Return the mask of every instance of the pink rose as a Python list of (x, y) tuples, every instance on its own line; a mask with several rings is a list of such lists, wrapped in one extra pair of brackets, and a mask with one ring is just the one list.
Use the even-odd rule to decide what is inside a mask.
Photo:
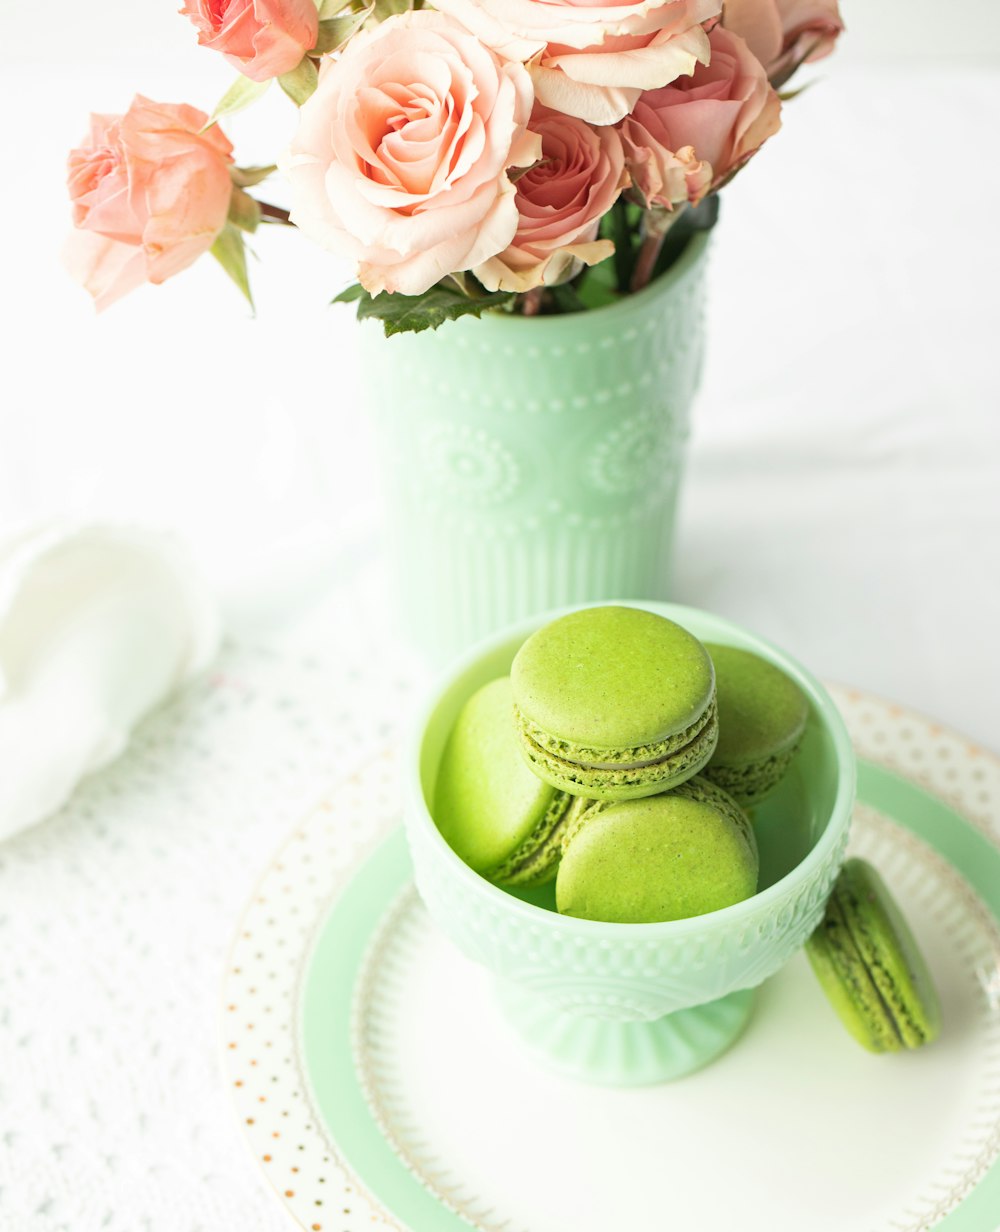
[(664, 86), (708, 59), (708, 42), (700, 24), (720, 14), (723, 0), (605, 0), (604, 4), (572, 0), (434, 0), (437, 8), (450, 13), (502, 56), (528, 63), (538, 101), (547, 107), (601, 125), (615, 123), (630, 111), (641, 91)]
[(307, 51), (315, 46), (318, 32), (318, 12), (314, 0), (185, 0), (181, 13), (188, 16), (197, 28), (199, 44), (220, 52), (231, 65), (253, 80), (262, 81), (281, 75), (294, 69)]
[(450, 273), (471, 269), (505, 249), (517, 231), (518, 215), (508, 167), (529, 166), (538, 158), (540, 139), (525, 130), (532, 106), (531, 81), (522, 65), (504, 62), (465, 29), (441, 13), (424, 10), (402, 14), (353, 39), (341, 56), (324, 64), (317, 89), (301, 109), (298, 133), (282, 165), (292, 185), (291, 219), (322, 246), (358, 262), (358, 280), (373, 294), (383, 291), (419, 295)]
[(837, 0), (725, 0), (723, 22), (725, 26), (745, 39), (751, 50), (765, 67), (770, 80), (781, 85), (801, 63), (820, 59), (830, 53), (843, 27)]
[(628, 181), (621, 142), (615, 128), (594, 127), (581, 120), (537, 107), (530, 122), (531, 130), (541, 136), (541, 161), (517, 179), (516, 203), (519, 217), (517, 232), (507, 250), (476, 268), (475, 274), (489, 290), (525, 291), (538, 286), (558, 284), (573, 276), (583, 264), (592, 265), (615, 252), (612, 241), (596, 239), (601, 217), (609, 210)]
[(209, 118), (202, 111), (186, 105), (157, 103), (137, 95), (124, 116), (92, 116), (89, 139), (68, 156), (68, 185), (76, 230), (71, 234), (63, 257), (71, 273), (93, 295), (100, 310), (144, 282), (160, 283), (187, 267), (211, 246), (226, 222), (232, 187), (228, 168), (232, 161), (232, 145), (217, 126), (201, 133)]
[(707, 66), (699, 66), (693, 75), (661, 89), (642, 94), (633, 111), (620, 125), (628, 167), (635, 185), (648, 204), (668, 209), (684, 201), (695, 203), (732, 174), (780, 127), (780, 100), (768, 81), (762, 66), (741, 38), (718, 26), (710, 33), (711, 59)]

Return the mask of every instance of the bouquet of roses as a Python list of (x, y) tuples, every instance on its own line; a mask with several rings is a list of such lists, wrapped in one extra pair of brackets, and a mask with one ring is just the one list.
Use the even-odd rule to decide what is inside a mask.
[[(358, 283), (336, 298), (357, 301), (358, 315), (382, 318), (387, 332), (423, 328), (487, 308), (531, 314), (594, 308), (643, 287), (674, 258), (692, 229), (713, 224), (718, 192), (780, 126), (781, 91), (800, 64), (828, 54), (843, 26), (833, 0), (433, 0), (304, 0), (184, 0), (201, 44), (220, 52), (241, 74), (210, 116), (188, 105), (157, 103), (138, 95), (124, 115), (92, 116), (89, 138), (68, 157), (74, 225), (66, 262), (102, 308), (145, 281), (161, 283), (210, 250), (249, 299), (245, 237), (262, 224), (291, 225), (356, 266)], [(297, 132), (276, 166), (238, 167), (218, 120), (254, 102), (275, 80), (299, 108)], [(261, 200), (258, 186), (280, 168), (289, 182), (290, 210)]]

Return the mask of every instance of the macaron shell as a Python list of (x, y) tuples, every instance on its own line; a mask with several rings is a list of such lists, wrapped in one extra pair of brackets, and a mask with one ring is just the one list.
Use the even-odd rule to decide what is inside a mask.
[(809, 701), (795, 681), (775, 665), (758, 655), (736, 647), (708, 642), (707, 649), (715, 667), (720, 730), (718, 741), (706, 774), (743, 804), (755, 804), (765, 798), (781, 779), (801, 741), (809, 716)]
[(453, 850), (475, 871), (486, 874), (501, 865), (528, 838), (545, 817), (557, 794), (554, 788), (534, 775), (525, 763), (516, 738), (509, 678), (499, 678), (483, 687), (467, 701), (457, 719), (442, 756), (434, 796), (433, 815), (438, 828)]
[(656, 744), (693, 726), (708, 706), (714, 693), (714, 670), (709, 655), (697, 638), (671, 620), (638, 608), (607, 606), (574, 611), (537, 630), (518, 651), (510, 672), (517, 707), (527, 720), (555, 739), (589, 749), (620, 750)]
[(940, 1005), (930, 974), (909, 927), (877, 871), (863, 860), (855, 859), (845, 862), (827, 906), (824, 919), (806, 946), (807, 956), (830, 1002), (851, 1034), (871, 1052), (895, 1052), (932, 1042), (941, 1031)]
[(586, 823), (588, 814), (606, 809), (612, 802), (598, 800), (580, 796), (571, 797), (571, 803), (564, 820), (564, 824), (561, 830), (561, 845), (563, 854), (581, 827)]
[(677, 794), (707, 804), (716, 809), (731, 820), (741, 834), (753, 861), (759, 864), (759, 855), (756, 835), (750, 818), (741, 806), (728, 792), (702, 775), (696, 775), (673, 790)]
[(855, 944), (837, 901), (832, 895), (822, 922), (805, 947), (810, 964), (829, 1002), (851, 1035), (870, 1052), (878, 1053), (900, 1050), (901, 1041)]
[(571, 804), (576, 798), (564, 792), (556, 791), (544, 818), (504, 862), (489, 873), (489, 877), (495, 884), (506, 887), (522, 887), (544, 885), (555, 878), (562, 851), (562, 840)]
[[(759, 866), (759, 853), (756, 835), (750, 817), (728, 793), (700, 774), (687, 780), (669, 793), (710, 805), (732, 821), (742, 836), (751, 860)], [(607, 810), (615, 802), (581, 797), (572, 797), (572, 803), (567, 811), (561, 831), (562, 850), (566, 850), (581, 829), (598, 814)]]
[(928, 969), (910, 928), (878, 872), (863, 860), (851, 860), (845, 864), (837, 894), (850, 932), (870, 976), (893, 1021), (903, 1047), (914, 1048), (933, 1041), (940, 1034), (941, 1016), (939, 999)]
[(657, 922), (692, 917), (723, 908), (751, 896), (756, 890), (758, 868), (739, 825), (710, 804), (670, 793), (640, 800), (617, 802), (583, 812), (575, 833), (566, 844), (556, 880), (557, 907), (561, 913), (582, 918), (625, 923)]
[(742, 806), (750, 807), (762, 802), (768, 797), (787, 772), (798, 746), (796, 746), (783, 753), (758, 762), (741, 766), (729, 766), (717, 764), (711, 758), (705, 769), (705, 776), (727, 792)]

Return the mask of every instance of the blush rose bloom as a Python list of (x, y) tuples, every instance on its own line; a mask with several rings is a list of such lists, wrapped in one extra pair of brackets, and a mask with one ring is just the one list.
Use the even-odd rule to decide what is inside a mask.
[(843, 27), (837, 0), (725, 0), (723, 22), (726, 27), (745, 39), (751, 50), (764, 66), (771, 81), (781, 85), (801, 63), (821, 59), (831, 52)]
[(780, 126), (780, 100), (768, 81), (762, 66), (741, 38), (718, 26), (711, 33), (711, 60), (707, 66), (699, 66), (693, 75), (664, 88), (642, 94), (631, 115), (620, 124), (627, 164), (636, 188), (648, 205), (668, 209), (688, 200), (694, 205), (736, 171)]
[(289, 72), (298, 65), (306, 51), (315, 46), (318, 33), (318, 12), (314, 0), (185, 0), (181, 13), (189, 17), (197, 28), (199, 44), (220, 52), (230, 64), (250, 79), (260, 82)]
[(201, 133), (209, 118), (202, 111), (186, 105), (158, 103), (137, 95), (125, 115), (92, 115), (89, 137), (71, 152), (68, 160), (68, 184), (75, 226), (64, 251), (64, 260), (71, 274), (89, 290), (99, 311), (145, 281), (159, 284), (189, 266), (210, 247), (226, 223), (232, 188), (228, 166), (233, 162), (231, 143), (217, 126)]
[(435, 0), (436, 7), (449, 13), (502, 56), (528, 64), (538, 101), (547, 107), (601, 125), (614, 124), (630, 111), (641, 91), (664, 86), (708, 59), (708, 41), (701, 24), (720, 15), (723, 0), (606, 0), (602, 3), (572, 0)]
[(372, 295), (384, 291), (420, 295), (448, 274), (474, 268), (508, 247), (519, 224), (514, 189), (506, 169), (531, 165), (537, 159), (541, 140), (526, 130), (532, 107), (531, 81), (522, 64), (504, 62), (465, 29), (443, 14), (421, 9), (390, 18), (370, 32), (355, 36), (342, 55), (324, 65), (315, 94), (301, 107), (298, 134), (281, 164), (292, 185), (291, 218), (306, 234), (330, 250), (358, 262), (358, 279)]
[(621, 139), (613, 127), (594, 127), (581, 120), (537, 107), (530, 128), (542, 138), (541, 161), (517, 179), (516, 203), (519, 217), (517, 232), (506, 250), (473, 271), (487, 289), (521, 292), (537, 287), (558, 284), (573, 276), (583, 264), (592, 265), (614, 254), (613, 242), (596, 239), (601, 217), (609, 210), (628, 182)]

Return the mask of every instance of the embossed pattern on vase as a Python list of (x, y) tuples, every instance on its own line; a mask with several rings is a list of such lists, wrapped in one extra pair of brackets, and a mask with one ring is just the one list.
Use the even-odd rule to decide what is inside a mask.
[(382, 339), (375, 327), (362, 331), (379, 436), (399, 595), (416, 643), (441, 661), (487, 632), (542, 608), (612, 597), (665, 597), (668, 589), (674, 517), (692, 400), (699, 380), (703, 347), (704, 247), (665, 293), (595, 312), (531, 321), (494, 315), (448, 323), (436, 332)]

